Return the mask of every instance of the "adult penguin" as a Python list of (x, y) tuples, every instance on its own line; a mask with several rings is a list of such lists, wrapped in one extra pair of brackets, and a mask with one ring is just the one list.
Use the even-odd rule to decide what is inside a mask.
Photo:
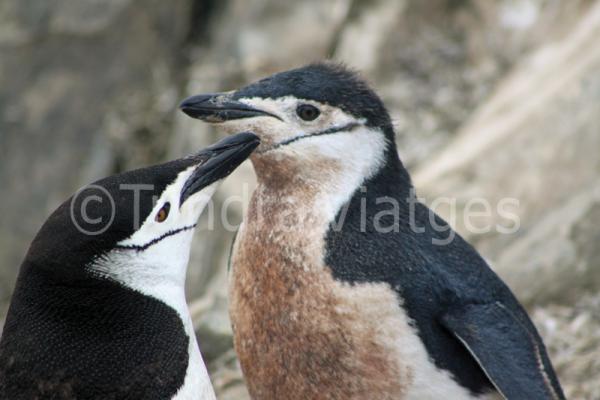
[(53, 212), (37, 234), (22, 264), (0, 342), (0, 400), (33, 399), (214, 399), (214, 393), (196, 341), (184, 293), (185, 277), (194, 228), (201, 213), (223, 178), (230, 174), (258, 146), (258, 138), (247, 132), (228, 138), (190, 157), (105, 178), (82, 189)]

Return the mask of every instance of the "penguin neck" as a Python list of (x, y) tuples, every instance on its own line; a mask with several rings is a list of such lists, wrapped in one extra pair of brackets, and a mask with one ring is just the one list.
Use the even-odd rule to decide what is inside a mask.
[[(367, 142), (353, 147), (348, 146), (341, 156), (333, 157), (314, 155), (310, 157), (298, 156), (298, 152), (280, 152), (273, 154), (259, 154), (251, 157), (256, 172), (258, 184), (251, 207), (268, 207), (289, 213), (292, 207), (295, 214), (299, 213), (308, 216), (312, 214), (321, 221), (331, 223), (343, 206), (356, 196), (370, 197), (383, 196), (398, 198), (404, 198), (410, 195), (412, 188), (411, 179), (398, 157), (394, 142), (381, 136), (376, 136), (371, 133)], [(273, 207), (275, 202), (279, 203), (277, 207)], [(286, 201), (291, 207), (285, 207)]]
[[(162, 273), (165, 267), (162, 263), (151, 264), (141, 264), (142, 257), (131, 251), (109, 252), (89, 265), (68, 268), (77, 270), (77, 274), (65, 278), (63, 271), (54, 264), (50, 266), (40, 265), (38, 261), (32, 261), (27, 258), (21, 267), (14, 293), (14, 300), (10, 303), (19, 303), (17, 313), (31, 313), (40, 317), (52, 319), (52, 315), (46, 316), (46, 310), (63, 316), (74, 312), (100, 319), (107, 323), (136, 324), (129, 318), (141, 313), (135, 309), (137, 303), (142, 304), (144, 308), (167, 308), (177, 316), (193, 346), (198, 347), (195, 338), (193, 326), (186, 301), (184, 288), (187, 257), (181, 261), (182, 266), (171, 266), (177, 271), (173, 274)], [(123, 305), (119, 298), (145, 298), (128, 308)], [(82, 321), (91, 322), (89, 317), (82, 317)], [(60, 273), (54, 273), (57, 268)]]
[(352, 198), (363, 196), (372, 201), (377, 201), (377, 199), (390, 197), (400, 201), (400, 208), (408, 206), (408, 200), (415, 196), (414, 189), (410, 175), (399, 158), (395, 147), (386, 149), (385, 161), (377, 171), (377, 172), (363, 182), (360, 190), (355, 191)]
[[(107, 275), (99, 273), (86, 267), (83, 272), (77, 275), (76, 279), (66, 280), (60, 275), (53, 274), (51, 269), (37, 265), (26, 260), (22, 265), (15, 290), (15, 296), (24, 295), (31, 299), (26, 303), (32, 307), (45, 307), (50, 304), (58, 310), (63, 307), (68, 308), (75, 307), (79, 310), (86, 313), (105, 314), (106, 318), (110, 319), (111, 315), (115, 315), (115, 309), (124, 310), (122, 305), (110, 296), (119, 296), (119, 292), (151, 297), (155, 300), (181, 314), (176, 306), (181, 302), (185, 303), (184, 288), (177, 282), (169, 282), (165, 283), (157, 282), (157, 286), (171, 294), (172, 302), (164, 302), (162, 296), (151, 296), (133, 285), (129, 285), (125, 282)], [(186, 307), (184, 315), (188, 315)]]
[(351, 131), (299, 140), (290, 145), (261, 153), (255, 153), (251, 158), (257, 176), (258, 186), (256, 193), (262, 199), (269, 200), (297, 202), (297, 211), (308, 210), (318, 207), (326, 209), (327, 217), (321, 213), (320, 217), (330, 220), (341, 206), (369, 179), (388, 163), (388, 158), (397, 157), (393, 141), (378, 128), (362, 126)]
[[(165, 311), (175, 316), (174, 310), (164, 311), (169, 307), (156, 299), (147, 298), (140, 293), (111, 280), (98, 277), (88, 273), (81, 274), (76, 280), (66, 281), (55, 275), (47, 268), (38, 266), (26, 260), (21, 268), (7, 317), (7, 326), (10, 319), (22, 322), (27, 319), (33, 328), (30, 335), (51, 333), (36, 331), (37, 327), (43, 326), (45, 330), (61, 332), (67, 327), (82, 325), (91, 330), (97, 324), (100, 331), (109, 331), (111, 326), (126, 332), (140, 326), (139, 318), (151, 319), (156, 317), (158, 324)], [(18, 326), (13, 328), (20, 330)]]
[[(119, 250), (110, 252), (94, 262), (88, 268), (92, 273), (102, 278), (113, 281), (127, 288), (160, 301), (177, 312), (185, 326), (188, 334), (194, 334), (185, 297), (185, 277), (189, 256), (189, 249), (184, 248), (179, 252), (166, 258), (161, 257), (161, 252), (149, 254), (132, 250)], [(191, 240), (191, 236), (181, 239), (184, 246)]]

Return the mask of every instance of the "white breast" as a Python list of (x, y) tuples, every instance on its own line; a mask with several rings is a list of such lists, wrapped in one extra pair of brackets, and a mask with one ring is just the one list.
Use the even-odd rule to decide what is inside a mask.
[(190, 339), (188, 348), (189, 358), (187, 373), (182, 387), (172, 399), (175, 400), (214, 400), (216, 397), (211, 383), (196, 340), (191, 319), (189, 313), (184, 321), (187, 335)]

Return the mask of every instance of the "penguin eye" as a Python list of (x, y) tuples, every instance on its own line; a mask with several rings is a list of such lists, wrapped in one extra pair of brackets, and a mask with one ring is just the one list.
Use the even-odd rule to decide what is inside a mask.
[(163, 206), (158, 212), (154, 220), (160, 223), (164, 222), (167, 218), (169, 214), (170, 208), (170, 203), (168, 202), (163, 205)]
[(320, 113), (319, 109), (314, 106), (307, 104), (302, 104), (297, 107), (296, 112), (299, 117), (303, 120), (308, 121), (312, 121), (316, 119), (320, 114)]

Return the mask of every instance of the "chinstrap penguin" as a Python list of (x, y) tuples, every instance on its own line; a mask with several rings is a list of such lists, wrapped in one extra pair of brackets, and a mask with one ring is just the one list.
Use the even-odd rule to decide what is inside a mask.
[(410, 177), (397, 155), (392, 123), (383, 103), (362, 79), (341, 65), (330, 63), (318, 63), (279, 73), (232, 92), (193, 96), (180, 105), (185, 114), (221, 126), (227, 130), (249, 130), (261, 137), (261, 144), (251, 158), (259, 181), (233, 247), (230, 286), (230, 310), (236, 348), (251, 396), (256, 399), (497, 399), (565, 399), (540, 336), (519, 302), (481, 256), (442, 220), (416, 199)]
[(108, 177), (83, 188), (54, 211), (35, 237), (21, 267), (0, 342), (0, 400), (35, 399), (146, 399), (215, 399), (214, 393), (195, 336), (184, 293), (185, 278), (194, 229), (200, 215), (221, 181), (243, 162), (259, 143), (259, 139), (251, 133), (242, 133), (227, 138), (189, 157)]

